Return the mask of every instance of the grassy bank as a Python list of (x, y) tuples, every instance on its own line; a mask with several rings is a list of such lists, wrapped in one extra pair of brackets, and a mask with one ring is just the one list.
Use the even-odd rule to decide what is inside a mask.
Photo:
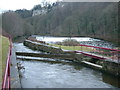
[[(2, 76), (4, 75), (5, 65), (6, 67), (6, 61), (8, 53), (9, 47), (9, 42), (8, 38), (1, 36), (0, 37), (0, 57), (1, 55), (0, 60), (0, 77), (1, 75), (0, 80), (0, 84), (1, 84), (2, 80)], [(1, 85), (0, 85), (0, 86), (1, 86)]]
[(83, 47), (79, 46), (66, 46), (53, 44), (48, 44), (51, 46), (59, 47), (59, 48), (67, 50), (71, 50), (75, 51), (75, 50), (79, 51), (83, 51), (81, 50), (89, 52), (93, 50), (92, 48), (81, 46)]

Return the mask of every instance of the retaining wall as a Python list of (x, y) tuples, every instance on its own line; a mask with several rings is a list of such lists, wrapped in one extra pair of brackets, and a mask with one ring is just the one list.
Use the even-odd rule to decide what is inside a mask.
[(120, 76), (120, 64), (118, 63), (111, 62), (107, 61), (104, 61), (103, 65), (103, 69), (104, 71), (116, 76)]
[(24, 45), (29, 47), (30, 48), (35, 50), (42, 51), (50, 53), (59, 54), (63, 54), (64, 52), (63, 53), (62, 49), (54, 47), (44, 44), (30, 41), (31, 40), (26, 40), (25, 42), (24, 40)]

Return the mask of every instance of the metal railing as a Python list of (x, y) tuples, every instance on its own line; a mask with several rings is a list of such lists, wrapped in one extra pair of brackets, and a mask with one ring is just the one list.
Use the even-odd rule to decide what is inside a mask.
[[(82, 54), (90, 55), (91, 54), (93, 56), (96, 54), (96, 55), (100, 55), (104, 57), (101, 57), (101, 58), (106, 59), (107, 58), (112, 60), (118, 60), (119, 63), (119, 58), (120, 58), (120, 50), (117, 50), (118, 49), (104, 48), (104, 47), (97, 47), (97, 46), (83, 45), (81, 44), (79, 45), (81, 47), (81, 50), (80, 53), (82, 53)], [(87, 50), (87, 48), (91, 50), (87, 51), (88, 53), (84, 53), (84, 52), (87, 52), (85, 51), (85, 46)], [(84, 49), (83, 49), (84, 46)], [(77, 52), (77, 51), (76, 51)], [(92, 54), (93, 54), (93, 55)]]
[(9, 48), (7, 59), (5, 70), (2, 84), (2, 90), (7, 89), (5, 88), (10, 89), (10, 64), (12, 51), (12, 40), (10, 36), (8, 35), (6, 36), (5, 34), (5, 36), (9, 38), (9, 45), (10, 43)]

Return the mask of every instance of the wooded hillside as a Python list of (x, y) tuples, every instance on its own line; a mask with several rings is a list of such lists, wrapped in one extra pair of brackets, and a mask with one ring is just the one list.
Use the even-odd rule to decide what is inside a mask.
[(2, 26), (3, 30), (4, 30), (8, 33), (14, 38), (12, 39), (22, 36), (28, 36), (35, 33), (34, 32), (33, 30), (34, 30), (32, 25), (31, 25), (24, 20), (17, 14), (14, 12), (10, 11), (5, 13), (2, 15)]
[(59, 3), (56, 7), (52, 8), (51, 12), (50, 12), (45, 15), (40, 15), (32, 17), (26, 20), (34, 27), (35, 33), (42, 35), (46, 35), (61, 36), (88, 36), (92, 37), (99, 38), (111, 41), (117, 41), (118, 39), (118, 7), (117, 3), (77, 3), (79, 2), (75, 3)]
[[(29, 35), (34, 33), (35, 34), (42, 35), (61, 36), (88, 36), (96, 38), (98, 38), (110, 41), (117, 43), (120, 39), (118, 36), (118, 3), (102, 2), (95, 2), (97, 3), (91, 2), (81, 2), (77, 3), (73, 2), (61, 2), (51, 6), (47, 7), (47, 9), (49, 9), (47, 13), (43, 15), (37, 15), (33, 17), (30, 12), (34, 10), (33, 9), (24, 13), (27, 10), (23, 10), (25, 11), (21, 13), (17, 11), (16, 12), (17, 14), (13, 13), (5, 13), (3, 16), (3, 28), (12, 34), (19, 36), (20, 35)], [(22, 17), (17, 17), (17, 15), (18, 14)], [(19, 33), (17, 32), (22, 31)], [(26, 14), (28, 13), (29, 15)]]

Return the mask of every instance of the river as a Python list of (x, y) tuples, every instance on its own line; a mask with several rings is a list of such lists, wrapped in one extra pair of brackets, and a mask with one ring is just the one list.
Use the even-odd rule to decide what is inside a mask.
[(88, 45), (102, 47), (109, 48), (114, 49), (112, 48), (117, 48), (118, 46), (110, 42), (98, 39), (96, 39), (88, 37), (70, 37), (72, 38), (68, 37), (58, 37), (46, 36), (42, 37), (44, 36), (34, 35), (32, 36), (34, 37), (38, 40), (43, 41), (50, 43), (61, 42), (66, 39), (74, 39), (78, 41), (79, 43), (80, 41), (80, 44)]
[[(114, 77), (110, 75), (103, 73), (99, 71), (94, 70), (90, 68), (85, 67), (79, 64), (71, 62), (72, 61), (68, 61), (62, 60), (64, 61), (60, 63), (57, 63), (57, 59), (53, 60), (55, 61), (50, 61), (48, 57), (47, 61), (27, 61), (17, 60), (23, 67), (24, 65), (25, 70), (21, 69), (20, 72), (22, 77), (21, 78), (21, 83), (23, 88), (111, 88), (120, 87), (119, 82), (120, 84), (120, 82), (117, 77)], [(16, 48), (16, 51), (25, 52), (30, 52), (43, 53), (39, 51), (34, 51), (28, 48), (21, 43), (14, 43), (14, 47)], [(47, 62), (48, 61), (50, 62)]]

